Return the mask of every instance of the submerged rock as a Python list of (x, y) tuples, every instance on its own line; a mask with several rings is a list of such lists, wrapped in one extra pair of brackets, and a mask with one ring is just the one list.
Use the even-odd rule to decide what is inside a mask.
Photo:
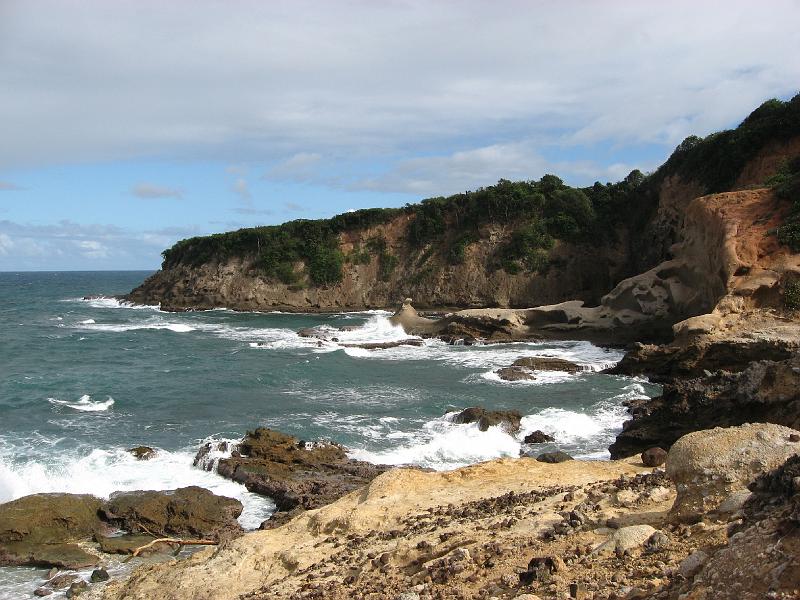
[(157, 453), (155, 449), (147, 446), (138, 446), (128, 450), (129, 453), (139, 460), (149, 460), (154, 457), (155, 457)]
[(471, 407), (461, 411), (452, 417), (452, 423), (461, 424), (477, 423), (480, 431), (487, 431), (490, 426), (501, 425), (505, 431), (512, 434), (519, 431), (522, 415), (517, 411), (489, 411), (481, 407)]
[(216, 495), (205, 489), (195, 485), (170, 491), (135, 491), (114, 493), (101, 509), (101, 514), (110, 522), (128, 531), (162, 536), (173, 535), (185, 535), (201, 537), (217, 537), (224, 532), (241, 533), (241, 527), (236, 520), (243, 510), (241, 502), (235, 499)]
[(525, 436), (523, 442), (527, 444), (535, 444), (546, 443), (555, 441), (555, 438), (545, 433), (540, 430), (537, 430)]
[(330, 443), (309, 444), (301, 442), (295, 437), (265, 428), (259, 428), (247, 434), (240, 445), (240, 456), (220, 460), (218, 466), (219, 474), (245, 485), (249, 491), (271, 497), (276, 504), (278, 511), (289, 511), (295, 508), (312, 509), (325, 505), (364, 485), (389, 468), (348, 458), (343, 447)]
[(70, 542), (91, 538), (95, 532), (104, 530), (104, 525), (97, 514), (102, 501), (94, 496), (56, 493), (31, 495), (0, 505), (0, 564), (19, 565), (53, 566), (67, 568), (79, 568), (97, 565), (98, 558)]
[(526, 368), (515, 366), (501, 368), (495, 372), (503, 381), (522, 381), (535, 380), (536, 378), (534, 374)]

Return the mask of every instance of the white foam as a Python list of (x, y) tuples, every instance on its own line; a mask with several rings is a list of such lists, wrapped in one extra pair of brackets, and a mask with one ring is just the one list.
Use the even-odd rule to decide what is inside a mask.
[(107, 450), (96, 449), (83, 453), (61, 453), (47, 463), (35, 460), (29, 460), (21, 463), (12, 461), (11, 457), (0, 455), (0, 504), (25, 495), (44, 492), (90, 493), (100, 497), (107, 497), (115, 491), (148, 490), (164, 490), (196, 485), (208, 489), (216, 494), (240, 499), (245, 508), (239, 520), (243, 527), (253, 530), (274, 511), (274, 505), (270, 500), (247, 491), (242, 485), (192, 466), (193, 453), (189, 451), (175, 451), (157, 450), (156, 456), (146, 461), (138, 460), (123, 448)]
[(138, 304), (122, 300), (113, 297), (101, 296), (89, 298), (72, 298), (65, 301), (70, 302), (77, 302), (84, 303), (92, 308), (109, 309), (122, 309), (145, 310), (151, 310), (160, 311), (160, 304), (154, 305), (150, 305)]
[(354, 458), (380, 464), (399, 465), (414, 465), (441, 470), (451, 469), (503, 456), (519, 456), (520, 443), (499, 426), (491, 427), (486, 431), (480, 431), (477, 424), (456, 424), (449, 420), (455, 413), (450, 413), (442, 417), (425, 423), (422, 431), (414, 435), (411, 442), (392, 449), (377, 451), (371, 451), (364, 449), (354, 449), (349, 454)]
[(104, 401), (99, 401), (93, 402), (90, 395), (82, 395), (77, 402), (75, 402), (53, 398), (48, 398), (48, 401), (52, 404), (60, 406), (65, 406), (72, 409), (83, 412), (99, 412), (109, 410), (115, 403), (114, 399), (110, 396)]
[(93, 319), (87, 319), (79, 322), (81, 324), (94, 324), (97, 322)]

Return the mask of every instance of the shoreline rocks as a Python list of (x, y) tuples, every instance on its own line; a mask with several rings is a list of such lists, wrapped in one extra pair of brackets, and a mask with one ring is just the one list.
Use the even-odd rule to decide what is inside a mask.
[(464, 409), (451, 418), (452, 423), (463, 424), (477, 423), (479, 430), (485, 432), (490, 427), (499, 425), (508, 433), (513, 434), (519, 432), (522, 415), (517, 411), (490, 411), (478, 406)]
[(295, 508), (312, 509), (331, 503), (346, 494), (364, 485), (389, 467), (349, 459), (343, 447), (330, 443), (306, 444), (295, 437), (262, 427), (247, 433), (239, 446), (239, 456), (219, 459), (216, 471), (221, 475), (243, 484), (249, 491), (273, 498), (278, 512), (288, 512)]

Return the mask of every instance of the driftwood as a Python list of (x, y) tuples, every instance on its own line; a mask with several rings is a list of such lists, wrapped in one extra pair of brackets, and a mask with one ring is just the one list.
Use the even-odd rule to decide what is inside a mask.
[(135, 549), (131, 555), (122, 562), (126, 562), (133, 558), (138, 556), (141, 552), (159, 543), (176, 544), (179, 546), (178, 551), (182, 546), (189, 545), (218, 545), (219, 541), (208, 539), (192, 539), (170, 538), (156, 538), (146, 544)]

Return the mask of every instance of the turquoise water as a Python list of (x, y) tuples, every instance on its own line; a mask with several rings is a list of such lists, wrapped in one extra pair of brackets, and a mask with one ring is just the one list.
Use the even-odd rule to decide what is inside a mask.
[[(128, 306), (109, 298), (83, 301), (84, 295), (113, 295), (129, 291), (149, 274), (141, 272), (55, 273), (0, 273), (0, 502), (39, 491), (91, 492), (102, 496), (119, 489), (166, 489), (194, 483), (241, 499), (247, 508), (241, 522), (253, 528), (271, 512), (271, 502), (248, 493), (240, 486), (192, 467), (191, 460), (199, 444), (208, 439), (238, 439), (247, 430), (263, 424), (307, 439), (328, 438), (348, 446), (355, 457), (393, 464), (416, 464), (443, 469), (501, 456), (518, 456), (524, 434), (537, 428), (555, 434), (559, 447), (575, 455), (600, 458), (624, 419), (623, 399), (653, 394), (658, 390), (645, 382), (593, 372), (621, 359), (621, 353), (578, 342), (462, 347), (427, 340), (424, 346), (369, 351), (297, 336), (297, 329), (314, 326), (354, 328), (336, 334), (341, 344), (400, 339), (406, 335), (391, 326), (384, 312), (321, 315), (237, 312), (220, 310), (191, 313), (165, 313), (154, 307)], [(558, 355), (586, 365), (595, 371), (574, 375), (543, 373), (534, 383), (501, 383), (492, 372), (521, 356)], [(522, 432), (517, 439), (498, 429), (480, 433), (474, 426), (450, 424), (445, 414), (474, 404), (494, 409), (517, 409), (524, 415)], [(137, 444), (159, 448), (155, 461), (137, 462), (124, 451)]]

